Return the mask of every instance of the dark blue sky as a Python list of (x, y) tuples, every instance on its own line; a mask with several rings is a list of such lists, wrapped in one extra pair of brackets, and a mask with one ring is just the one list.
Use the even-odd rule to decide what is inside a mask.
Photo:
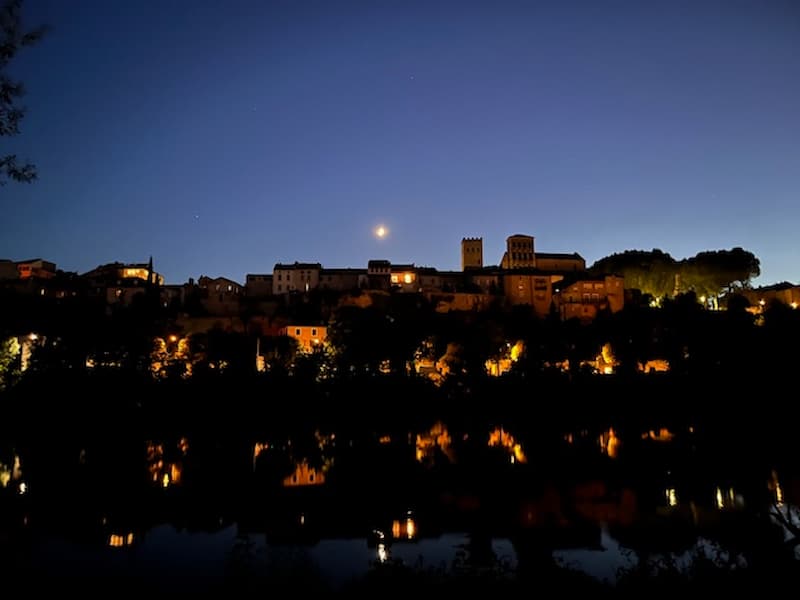
[[(15, 152), (38, 163), (38, 183), (0, 187), (0, 257), (18, 259), (42, 256), (79, 273), (109, 261), (146, 261), (151, 254), (170, 283), (207, 273), (243, 281), (245, 272), (271, 272), (274, 262), (319, 261), (328, 266), (363, 266), (372, 258), (458, 269), (461, 236), (483, 236), (486, 263), (498, 263), (508, 234), (534, 234), (538, 251), (582, 253), (588, 263), (613, 252), (658, 247), (680, 259), (700, 251), (743, 246), (762, 260), (761, 284), (800, 278), (800, 4), (794, 0), (485, 2), (387, 1), (102, 1), (26, 0), (28, 23), (48, 22), (53, 29), (42, 43), (19, 56), (12, 71), (28, 84), (27, 114), (20, 137), (0, 139), (0, 153)], [(371, 230), (381, 222), (392, 230), (387, 240), (375, 240)]]

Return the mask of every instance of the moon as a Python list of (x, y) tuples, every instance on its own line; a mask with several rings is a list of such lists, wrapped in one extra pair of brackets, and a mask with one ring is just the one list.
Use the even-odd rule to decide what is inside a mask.
[(388, 233), (389, 233), (388, 228), (383, 225), (380, 225), (375, 228), (374, 233), (375, 237), (379, 239), (383, 239), (387, 237)]

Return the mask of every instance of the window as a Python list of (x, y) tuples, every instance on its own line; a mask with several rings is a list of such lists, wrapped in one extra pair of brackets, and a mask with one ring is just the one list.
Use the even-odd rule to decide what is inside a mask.
[(295, 334), (296, 336), (300, 336), (301, 334), (301, 330), (300, 328), (296, 328), (295, 330)]
[(312, 472), (310, 473), (309, 474), (309, 482), (312, 483), (314, 482), (314, 473)]
[(280, 272), (278, 275), (278, 281), (282, 281), (282, 275)]
[(312, 336), (316, 337), (317, 335), (317, 330), (316, 328), (312, 328), (311, 333)]

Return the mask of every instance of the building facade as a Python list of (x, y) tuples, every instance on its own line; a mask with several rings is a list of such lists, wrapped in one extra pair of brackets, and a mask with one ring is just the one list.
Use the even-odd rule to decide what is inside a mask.
[(292, 264), (283, 264), (279, 263), (274, 266), (273, 275), (273, 294), (278, 295), (287, 294), (293, 292), (307, 292), (317, 288), (319, 284), (319, 278), (321, 267), (321, 263), (302, 263), (296, 262)]
[(247, 274), (245, 281), (245, 295), (249, 298), (261, 298), (273, 295), (273, 274)]
[(575, 280), (556, 282), (554, 290), (554, 302), (562, 320), (567, 320), (575, 318), (585, 321), (593, 320), (601, 310), (608, 310), (613, 313), (620, 311), (624, 306), (624, 278), (613, 275), (607, 275), (602, 277), (582, 278)]
[(507, 238), (507, 248), (501, 262), (502, 268), (507, 269), (536, 268), (536, 258), (534, 250), (534, 237), (522, 234), (515, 234)]
[(290, 324), (280, 329), (279, 334), (284, 335), (296, 340), (301, 350), (309, 352), (326, 343), (327, 337), (327, 327), (322, 325), (298, 325)]

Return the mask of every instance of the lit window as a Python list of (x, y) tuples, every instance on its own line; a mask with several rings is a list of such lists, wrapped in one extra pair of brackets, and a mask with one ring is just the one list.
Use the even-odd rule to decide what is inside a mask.
[(408, 273), (407, 272), (404, 276), (404, 281), (406, 284), (410, 284), (412, 281), (412, 275)]

